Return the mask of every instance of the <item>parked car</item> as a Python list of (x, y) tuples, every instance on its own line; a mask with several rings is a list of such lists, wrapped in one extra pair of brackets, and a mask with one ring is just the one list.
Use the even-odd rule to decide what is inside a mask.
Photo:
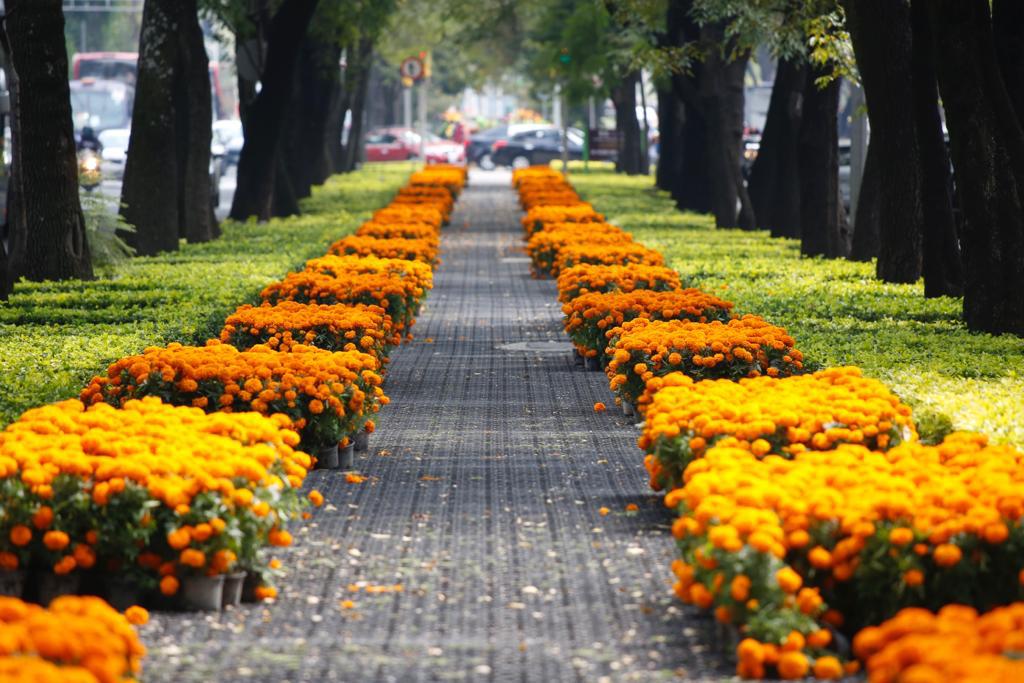
[(101, 145), (101, 169), (105, 178), (119, 180), (123, 178), (127, 155), (127, 151), (130, 134), (130, 130), (125, 128), (113, 128), (102, 131), (97, 136)]
[(372, 162), (403, 160), (407, 160), (414, 157), (418, 154), (418, 136), (413, 140), (404, 129), (381, 129), (369, 132), (365, 139), (365, 152), (366, 160)]
[[(491, 158), (496, 165), (507, 166), (514, 168), (522, 168), (530, 165), (545, 164), (562, 157), (562, 130), (551, 127), (514, 134), (510, 138), (497, 140), (491, 147)], [(573, 159), (582, 159), (584, 144), (583, 134), (575, 129), (568, 129), (568, 158)]]
[(521, 133), (549, 127), (541, 124), (509, 124), (491, 128), (472, 134), (466, 148), (466, 158), (468, 163), (475, 163), (485, 170), (490, 170), (495, 167), (491, 155), (491, 147), (498, 139), (505, 139)]
[(434, 134), (428, 133), (426, 139), (426, 144), (424, 150), (427, 163), (465, 164), (466, 160), (465, 148), (462, 144), (441, 138)]

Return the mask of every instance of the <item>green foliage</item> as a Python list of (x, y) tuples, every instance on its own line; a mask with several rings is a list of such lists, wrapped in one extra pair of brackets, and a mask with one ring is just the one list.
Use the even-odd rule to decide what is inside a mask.
[(243, 303), (255, 303), (260, 289), (310, 258), (323, 254), (330, 242), (354, 230), (371, 212), (387, 203), (412, 169), (408, 164), (368, 165), (358, 172), (332, 178), (303, 204), (304, 215), (261, 224), (226, 222), (222, 238), (203, 244), (186, 245), (179, 251), (146, 258), (133, 258), (113, 266), (110, 273), (94, 281), (19, 282), (8, 303), (0, 303), (0, 425), (8, 423), (29, 407), (76, 396), (91, 378), (121, 356), (140, 353), (145, 347), (172, 342), (199, 343), (217, 335), (227, 314)]
[(960, 319), (961, 300), (950, 298), (924, 299), (922, 285), (884, 285), (874, 278), (874, 263), (800, 258), (798, 241), (772, 238), (765, 233), (715, 229), (713, 217), (678, 212), (668, 196), (652, 188), (650, 178), (622, 176), (603, 169), (570, 175), (575, 188), (612, 222), (633, 233), (635, 239), (664, 253), (670, 265), (678, 269), (686, 283), (735, 302), (738, 313), (755, 313), (788, 329), (811, 365), (857, 365), (889, 386), (912, 407), (931, 439), (952, 428), (988, 433), (996, 441), (1024, 445), (1024, 341), (1014, 336), (971, 333)]

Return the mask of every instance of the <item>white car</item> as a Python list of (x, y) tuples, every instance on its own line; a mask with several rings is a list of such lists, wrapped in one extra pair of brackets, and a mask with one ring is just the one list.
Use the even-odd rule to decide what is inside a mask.
[(112, 128), (101, 131), (97, 136), (102, 148), (101, 155), (101, 171), (104, 177), (111, 179), (119, 180), (123, 178), (130, 133), (130, 129), (124, 128)]

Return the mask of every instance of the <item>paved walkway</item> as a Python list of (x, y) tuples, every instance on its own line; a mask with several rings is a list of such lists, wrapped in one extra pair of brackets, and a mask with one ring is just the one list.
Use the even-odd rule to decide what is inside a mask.
[[(288, 571), (279, 602), (211, 615), (157, 615), (143, 633), (150, 650), (144, 673), (147, 683), (197, 681), (537, 681), (716, 680), (728, 675), (722, 654), (710, 646), (712, 625), (671, 598), (669, 518), (648, 488), (634, 429), (620, 414), (593, 412), (594, 401), (610, 401), (605, 376), (575, 368), (563, 333), (553, 282), (530, 279), (518, 219), (521, 214), (506, 173), (477, 173), (462, 196), (442, 242), (444, 262), (416, 329), (417, 340), (395, 353), (386, 388), (393, 402), (382, 414), (368, 454), (357, 458), (357, 468), (369, 477), (364, 484), (347, 484), (338, 473), (313, 472), (309, 483), (324, 492), (328, 502), (296, 535), (296, 546), (281, 555)], [(522, 342), (543, 342), (526, 351), (501, 348)], [(637, 513), (624, 512), (628, 503), (640, 505)]]

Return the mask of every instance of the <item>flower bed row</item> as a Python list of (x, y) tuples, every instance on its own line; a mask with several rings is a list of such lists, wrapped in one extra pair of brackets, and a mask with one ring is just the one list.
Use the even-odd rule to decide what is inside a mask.
[[(561, 175), (547, 168), (530, 168), (513, 177), (523, 201), (529, 252), (537, 274), (556, 274), (568, 332), (579, 354), (607, 372), (616, 401), (645, 415), (640, 441), (653, 488), (666, 491), (664, 504), (679, 515), (671, 528), (681, 555), (673, 565), (676, 595), (738, 629), (737, 670), (742, 677), (833, 678), (857, 670), (861, 662), (849, 659), (849, 639), (856, 634), (854, 654), (867, 661), (872, 680), (919, 680), (893, 669), (894, 660), (907, 669), (909, 645), (885, 658), (859, 643), (872, 640), (872, 628), (905, 607), (940, 608), (957, 602), (985, 610), (1024, 598), (1024, 454), (1009, 447), (990, 446), (982, 435), (953, 434), (934, 447), (919, 443), (910, 410), (880, 382), (862, 376), (858, 368), (829, 368), (811, 373), (793, 337), (755, 315), (736, 315), (731, 303), (697, 290), (681, 288), (678, 277), (623, 233), (578, 198)], [(961, 680), (943, 673), (941, 656), (933, 680)], [(964, 630), (983, 631), (987, 622), (979, 620)], [(995, 659), (1012, 648), (985, 650)], [(572, 265), (581, 253), (590, 259), (586, 265)], [(1005, 659), (984, 666), (1010, 666)]]
[[(0, 434), (0, 582), (9, 594), (22, 591), (44, 603), (54, 595), (81, 591), (99, 592), (121, 606), (144, 600), (207, 610), (235, 601), (244, 587), (256, 599), (275, 596), (272, 580), (281, 564), (267, 557), (268, 549), (291, 544), (288, 522), (307, 515), (304, 505), (324, 502), (319, 492), (300, 493), (309, 468), (338, 457), (338, 444), (350, 448), (374, 429), (373, 416), (388, 400), (382, 389), (389, 353), (407, 337), (430, 286), (440, 230), (454, 196), (449, 187), (466, 179), (460, 168), (430, 168), (417, 173), (392, 205), (377, 212), (356, 234), (361, 246), (352, 253), (342, 247), (264, 289), (261, 306), (244, 305), (228, 317), (219, 338), (199, 347), (173, 344), (119, 359), (81, 391), (81, 398), (29, 410)], [(393, 258), (393, 242), (408, 241), (417, 260)]]

